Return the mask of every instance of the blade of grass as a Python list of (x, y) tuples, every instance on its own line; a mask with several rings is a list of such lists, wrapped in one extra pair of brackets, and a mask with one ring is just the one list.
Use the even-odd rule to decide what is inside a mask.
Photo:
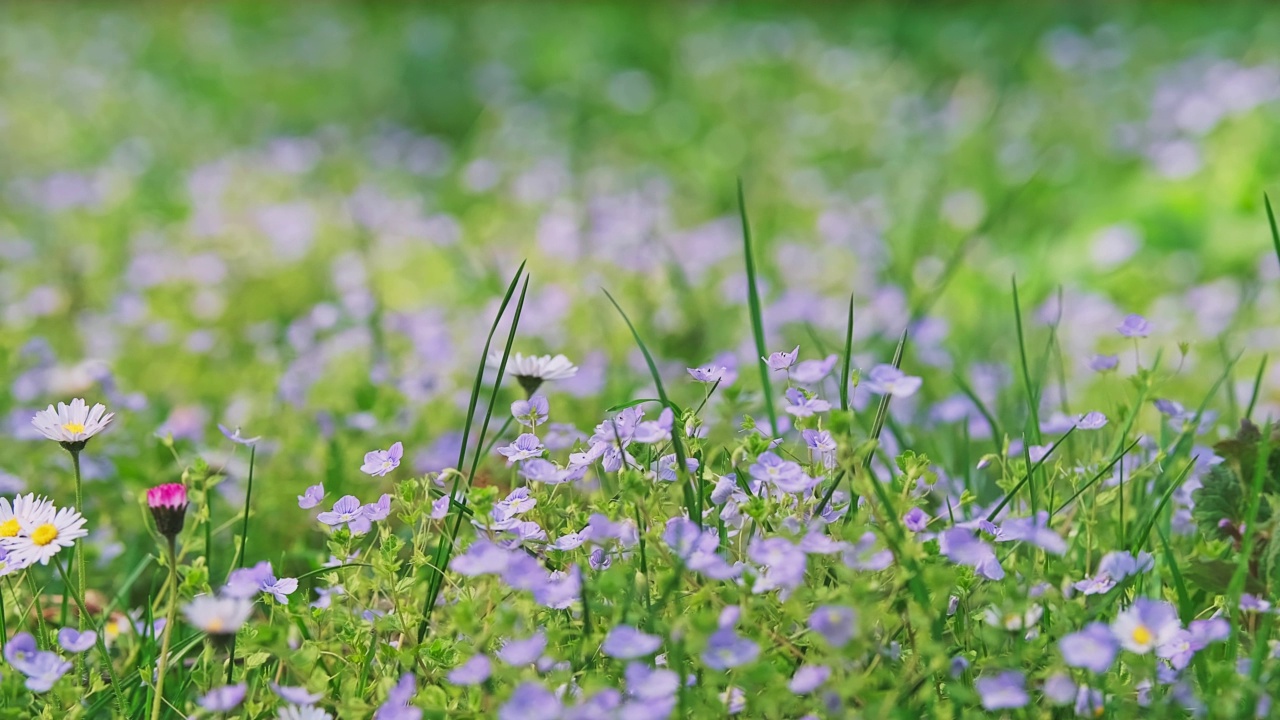
[(770, 421), (771, 435), (778, 436), (778, 421), (772, 395), (772, 388), (769, 375), (770, 371), (765, 359), (766, 351), (762, 313), (758, 289), (757, 273), (754, 258), (752, 237), (745, 202), (743, 183), (739, 177), (737, 188), (738, 201), (743, 235), (745, 263), (748, 282), (748, 302), (756, 348), (757, 363), (761, 378), (766, 413)]
[(1261, 360), (1257, 371), (1255, 375), (1252, 391), (1245, 415), (1245, 419), (1252, 420), (1252, 415), (1259, 397), (1261, 384), (1268, 361), (1268, 355), (1264, 354)]
[[(695, 515), (696, 507), (694, 496), (696, 490), (689, 475), (684, 444), (682, 420), (677, 422), (671, 433), (673, 449), (676, 456), (676, 474), (685, 490), (686, 509), (690, 514), (690, 518), (701, 528), (701, 515)], [(606, 296), (624, 320), (636, 344), (642, 352), (661, 401), (664, 406), (671, 406), (670, 402), (653, 357), (632, 322), (616, 300), (608, 291), (602, 289)]]
[(854, 296), (851, 292), (849, 300), (845, 340), (839, 392), (841, 410), (847, 412), (849, 408), (849, 386), (851, 366), (854, 314)]
[[(473, 384), (456, 467), (460, 473), (455, 478), (450, 491), (451, 509), (456, 498), (458, 487), (461, 480), (460, 474), (466, 458), (466, 452), (482, 386), (484, 373), (494, 335), (524, 273), (526, 262), (522, 262), (513, 277), (496, 314), (486, 339), (481, 358)], [(419, 626), (417, 635), (419, 644), (424, 640), (429, 623), (430, 614), (439, 591), (438, 587), (443, 578), (437, 579), (444, 570), (438, 561), (428, 568), (428, 587), (427, 600)], [(495, 384), (500, 384), (502, 373), (505, 369), (508, 354), (504, 354)], [(443, 551), (437, 549), (437, 561)], [(447, 538), (448, 543), (452, 544), (452, 538)], [(512, 333), (516, 324), (512, 323)]]
[(1004, 435), (996, 418), (962, 376), (958, 372), (953, 374), (953, 378), (963, 394), (970, 399), (983, 417), (988, 423), (992, 432), (992, 441), (995, 446), (995, 452), (1000, 455), (1003, 451), (1003, 439)]
[(1185, 482), (1196, 463), (1198, 456), (1191, 458), (1178, 475), (1165, 490), (1153, 510), (1145, 516), (1139, 529), (1132, 539), (1130, 546), (1130, 552), (1136, 556), (1139, 549), (1143, 547), (1160, 514), (1169, 502), (1172, 496), (1177, 490)]
[[(886, 421), (891, 394), (885, 394), (881, 398), (869, 437), (871, 441), (878, 442)], [(814, 514), (821, 514), (826, 508), (845, 473), (841, 473), (836, 476), (817, 507)], [(900, 368), (905, 347), (908, 337), (908, 330), (904, 329), (897, 344), (891, 365), (895, 368)], [(862, 465), (864, 470), (869, 469), (873, 460), (874, 452), (869, 452)], [(853, 513), (845, 514), (845, 523), (849, 521)], [(857, 498), (851, 495), (851, 503), (856, 504)], [(853, 486), (851, 477), (850, 484), (851, 490)]]
[(1077, 427), (1073, 426), (1060, 438), (1049, 447), (1040, 459), (1028, 467), (1028, 471), (1022, 480), (1009, 491), (989, 514), (987, 518), (988, 523), (994, 521), (996, 517), (1013, 499), (1023, 486), (1030, 482), (1036, 471), (1041, 468), (1054, 451), (1072, 435)]

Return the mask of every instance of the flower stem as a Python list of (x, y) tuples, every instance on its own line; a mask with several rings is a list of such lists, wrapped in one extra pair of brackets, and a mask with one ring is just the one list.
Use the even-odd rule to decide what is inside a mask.
[[(110, 684), (114, 694), (120, 717), (127, 717), (126, 704), (123, 695), (123, 690), (117, 677), (106, 646), (103, 628), (99, 625), (95, 624), (94, 628), (98, 649), (101, 655), (101, 663), (107, 672)], [(88, 611), (81, 595), (73, 593), (73, 598), (77, 605), (82, 621), (88, 617)], [(71, 584), (70, 577), (60, 561), (55, 556), (54, 563), (66, 584), (69, 588)]]
[(177, 598), (178, 589), (177, 584), (176, 549), (175, 537), (169, 536), (167, 545), (169, 565), (168, 583), (169, 587), (168, 608), (158, 665), (155, 693), (151, 713), (151, 720), (159, 720), (163, 703), (163, 691), (173, 626), (176, 620)]
[[(83, 518), (84, 512), (82, 490), (82, 476), (79, 450), (69, 450), (72, 459), (75, 482), (75, 492), (76, 510)], [(77, 543), (74, 547), (74, 552), (77, 562), (77, 583), (76, 588), (82, 600), (85, 596), (85, 579), (86, 575), (85, 552), (85, 543)], [(85, 620), (83, 610), (78, 619), (78, 630), (83, 631)]]

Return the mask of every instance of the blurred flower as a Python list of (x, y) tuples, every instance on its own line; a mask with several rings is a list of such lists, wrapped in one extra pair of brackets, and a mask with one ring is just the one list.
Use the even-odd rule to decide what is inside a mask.
[(633, 659), (652, 654), (661, 646), (662, 641), (660, 637), (642, 632), (626, 625), (619, 625), (612, 628), (609, 632), (601, 646), (601, 652), (606, 655), (618, 659)]
[(1088, 364), (1089, 368), (1096, 372), (1104, 372), (1112, 370), (1118, 366), (1119, 360), (1118, 355), (1095, 355), (1090, 358)]
[(1112, 633), (1123, 648), (1139, 654), (1144, 654), (1172, 640), (1180, 626), (1175, 609), (1169, 603), (1139, 597), (1130, 607), (1120, 612), (1111, 626)]
[(1103, 428), (1108, 422), (1106, 416), (1100, 412), (1092, 411), (1081, 416), (1077, 422), (1076, 427), (1081, 430), (1093, 430)]
[(725, 670), (741, 666), (753, 662), (760, 653), (760, 648), (755, 642), (740, 636), (730, 627), (723, 627), (711, 635), (702, 656), (702, 660), (708, 667), (718, 670)]
[(452, 684), (466, 686), (477, 685), (488, 679), (491, 673), (491, 663), (488, 657), (482, 654), (478, 654), (451, 670), (446, 677)]
[(563, 710), (560, 700), (552, 693), (537, 683), (527, 681), (518, 686), (505, 704), (500, 707), (497, 714), (498, 720), (559, 720)]
[(232, 441), (238, 444), (249, 446), (253, 445), (261, 439), (261, 435), (250, 438), (246, 438), (241, 435), (241, 428), (237, 427), (232, 431), (222, 424), (218, 424), (218, 428), (223, 435)]
[(805, 664), (797, 668), (788, 686), (791, 692), (798, 695), (808, 694), (816, 690), (827, 681), (831, 674), (831, 669), (823, 665), (811, 665)]
[(246, 694), (247, 687), (243, 682), (239, 684), (224, 686), (213, 689), (198, 699), (199, 706), (208, 712), (223, 713), (229, 712), (239, 706)]
[(521, 640), (507, 640), (497, 653), (498, 658), (508, 665), (519, 666), (532, 664), (540, 657), (546, 648), (547, 639), (543, 631), (538, 631), (528, 638)]
[(270, 682), (269, 686), (275, 694), (287, 702), (299, 705), (312, 705), (324, 697), (322, 693), (311, 693), (304, 687), (281, 686), (274, 682)]
[(795, 363), (798, 355), (799, 347), (798, 344), (791, 352), (775, 352), (771, 354), (765, 359), (768, 367), (775, 371), (787, 370)]
[(926, 527), (931, 518), (925, 511), (918, 507), (914, 507), (904, 515), (902, 519), (904, 525), (909, 531), (917, 533), (923, 531)]
[(1116, 329), (1122, 336), (1130, 338), (1143, 338), (1148, 336), (1152, 329), (1150, 323), (1140, 315), (1134, 314), (1130, 314), (1125, 317)]
[(72, 663), (64, 661), (56, 653), (48, 652), (37, 652), (20, 670), (26, 676), (25, 687), (37, 694), (49, 691), (58, 680), (72, 668)]
[(722, 366), (709, 365), (696, 368), (687, 368), (687, 372), (692, 376), (694, 380), (704, 383), (715, 383), (721, 381), (728, 370)]
[(1068, 666), (1086, 669), (1096, 673), (1106, 672), (1113, 662), (1117, 652), (1117, 644), (1109, 628), (1104, 623), (1094, 622), (1087, 625), (1080, 631), (1066, 635), (1058, 643), (1062, 657)]
[(87, 651), (95, 644), (97, 637), (96, 631), (88, 630), (82, 632), (70, 627), (64, 627), (57, 632), (57, 641), (64, 650), (71, 653), (81, 653)]
[(47, 409), (37, 412), (31, 423), (44, 437), (58, 442), (69, 450), (78, 451), (91, 438), (103, 431), (114, 417), (114, 413), (106, 413), (106, 406), (97, 403), (90, 409), (83, 399), (75, 398), (69, 405), (59, 402), (56, 410), (51, 404)]
[(386, 700), (374, 713), (373, 720), (420, 720), (422, 713), (421, 709), (411, 706), (410, 702), (416, 693), (416, 683), (413, 673), (403, 673), (397, 683), (389, 692)]
[(921, 386), (922, 382), (921, 378), (906, 375), (899, 369), (887, 364), (882, 364), (874, 367), (867, 375), (862, 384), (866, 389), (875, 394), (903, 398), (909, 397), (915, 394)]
[(788, 413), (800, 418), (810, 417), (817, 413), (822, 413), (831, 410), (831, 404), (816, 397), (810, 397), (800, 390), (795, 388), (787, 388), (785, 395), (788, 405), (783, 409)]
[(292, 705), (286, 705), (278, 709), (277, 720), (333, 720), (333, 716), (328, 712), (316, 707), (308, 705), (304, 706)]
[(1025, 679), (1021, 672), (1014, 671), (1006, 671), (994, 676), (988, 676), (980, 678), (975, 682), (975, 686), (980, 696), (983, 708), (989, 711), (996, 710), (1021, 708), (1029, 702), (1029, 696), (1025, 689)]
[(365, 454), (361, 471), (375, 477), (385, 476), (398, 467), (403, 456), (403, 444), (398, 441), (391, 445), (388, 450), (374, 450)]
[(252, 611), (252, 603), (244, 599), (231, 597), (218, 597), (207, 595), (198, 595), (183, 608), (184, 615), (192, 626), (205, 633), (216, 636), (233, 636), (248, 619)]

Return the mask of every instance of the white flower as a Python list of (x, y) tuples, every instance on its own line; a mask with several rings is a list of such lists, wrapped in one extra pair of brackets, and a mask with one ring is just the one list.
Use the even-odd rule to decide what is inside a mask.
[(25, 496), (20, 495), (15, 498), (11, 506), (7, 499), (0, 497), (0, 546), (9, 548), (22, 532), (23, 525), (34, 527), (51, 522), (56, 512), (52, 502), (46, 498), (29, 493)]
[(278, 720), (332, 720), (333, 716), (321, 709), (313, 706), (301, 706), (292, 705), (279, 708), (278, 715)]
[(201, 595), (196, 597), (182, 609), (191, 625), (204, 632), (214, 635), (232, 635), (246, 622), (252, 611), (252, 602), (241, 598)]
[[(514, 353), (508, 359), (508, 371), (517, 378), (523, 388), (531, 395), (544, 381), (568, 379), (576, 375), (578, 369), (564, 354), (535, 356), (525, 356), (520, 353)], [(502, 356), (498, 353), (491, 353), (487, 360), (488, 367), (496, 368), (501, 364)]]
[(50, 517), (51, 504), (48, 508), (36, 507), (28, 517), (18, 516), (20, 534), (6, 543), (10, 561), (25, 566), (38, 562), (47, 565), (49, 560), (62, 548), (71, 547), (76, 539), (86, 536), (88, 532), (84, 527), (86, 520), (74, 508), (60, 508)]
[(59, 403), (56, 410), (51, 404), (46, 410), (37, 412), (32, 421), (33, 426), (47, 438), (62, 443), (82, 443), (101, 432), (114, 417), (114, 413), (107, 413), (104, 405), (96, 404), (90, 409), (83, 399), (76, 398), (69, 404)]

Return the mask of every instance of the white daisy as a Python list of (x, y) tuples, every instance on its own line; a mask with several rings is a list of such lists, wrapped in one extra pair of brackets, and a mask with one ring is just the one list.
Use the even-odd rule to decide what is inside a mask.
[(85, 442), (102, 431), (114, 417), (114, 413), (106, 413), (106, 406), (97, 403), (90, 409), (83, 399), (76, 398), (69, 404), (59, 403), (56, 410), (51, 404), (46, 410), (37, 412), (32, 421), (33, 426), (47, 438), (65, 445), (78, 445), (82, 447)]
[(278, 715), (278, 720), (332, 720), (333, 716), (321, 709), (313, 706), (300, 706), (292, 705), (279, 708)]
[(207, 595), (201, 595), (196, 597), (182, 609), (191, 626), (211, 635), (233, 635), (248, 619), (252, 611), (253, 605), (251, 601), (233, 597), (218, 597)]
[[(544, 381), (568, 379), (576, 375), (578, 369), (564, 354), (535, 356), (525, 356), (517, 352), (508, 357), (508, 370), (519, 382), (529, 395), (533, 394)], [(500, 366), (502, 355), (495, 352), (488, 357), (488, 366), (495, 368)]]
[(47, 565), (49, 560), (63, 547), (71, 547), (76, 539), (86, 536), (88, 532), (84, 527), (86, 520), (74, 508), (60, 508), (51, 518), (47, 512), (38, 512), (30, 517), (18, 516), (21, 531), (17, 537), (7, 543), (10, 559), (14, 562), (20, 562), (25, 566), (38, 562)]
[(0, 546), (10, 547), (22, 533), (23, 526), (35, 527), (52, 521), (56, 512), (53, 502), (45, 498), (36, 496), (32, 493), (15, 497), (11, 506), (7, 499), (0, 497)]

